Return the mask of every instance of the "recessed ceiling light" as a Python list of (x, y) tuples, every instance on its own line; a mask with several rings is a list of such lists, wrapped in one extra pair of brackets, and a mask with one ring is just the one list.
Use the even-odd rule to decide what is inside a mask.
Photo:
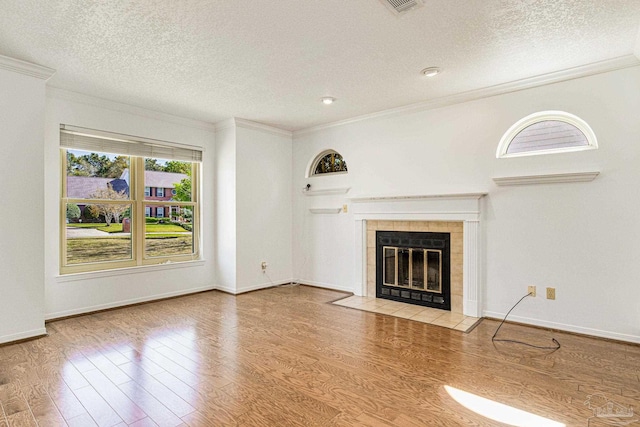
[(422, 70), (421, 73), (422, 74), (427, 77), (433, 77), (437, 75), (441, 72), (441, 69), (437, 67), (429, 67)]
[(331, 97), (324, 97), (321, 99), (323, 104), (328, 105), (329, 105), (335, 102), (336, 100), (335, 98)]

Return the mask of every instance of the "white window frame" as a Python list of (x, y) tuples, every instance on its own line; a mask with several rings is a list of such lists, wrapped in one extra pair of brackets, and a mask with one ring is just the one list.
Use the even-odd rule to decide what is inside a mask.
[(157, 187), (156, 190), (156, 197), (165, 197), (165, 189), (161, 187)]
[(151, 188), (149, 187), (145, 187), (145, 189), (144, 193), (145, 197), (150, 197), (151, 195)]
[[(505, 133), (502, 137), (498, 145), (496, 153), (496, 158), (508, 158), (560, 153), (564, 153), (598, 149), (597, 137), (589, 125), (582, 119), (572, 114), (562, 111), (541, 111), (529, 115), (514, 123)], [(536, 123), (546, 121), (558, 121), (566, 123), (575, 127), (585, 135), (588, 145), (547, 149), (543, 150), (536, 150), (514, 153), (507, 153), (508, 147), (516, 136), (524, 129)]]
[[(151, 217), (151, 208), (150, 206), (146, 206), (145, 209), (145, 217)], [(146, 197), (146, 192), (145, 195)]]
[(156, 207), (156, 218), (164, 218), (164, 207), (158, 206), (160, 207)]

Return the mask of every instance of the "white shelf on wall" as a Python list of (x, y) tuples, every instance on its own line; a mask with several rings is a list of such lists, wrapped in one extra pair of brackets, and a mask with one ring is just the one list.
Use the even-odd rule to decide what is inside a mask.
[(498, 177), (492, 179), (499, 186), (533, 185), (540, 184), (560, 183), (581, 182), (591, 182), (601, 173), (598, 171), (590, 171), (588, 172), (567, 173), (551, 174), (546, 174), (522, 176)]
[(350, 189), (350, 187), (346, 187), (344, 188), (321, 189), (319, 190), (302, 190), (303, 194), (307, 195), (308, 196), (314, 196), (335, 195), (339, 195), (348, 193)]
[(314, 214), (337, 214), (341, 212), (343, 208), (310, 208), (309, 211)]

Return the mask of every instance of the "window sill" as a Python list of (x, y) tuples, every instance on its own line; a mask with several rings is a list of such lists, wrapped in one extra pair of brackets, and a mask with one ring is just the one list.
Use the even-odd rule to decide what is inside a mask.
[(183, 268), (200, 267), (205, 265), (205, 260), (197, 260), (193, 261), (171, 262), (167, 263), (148, 265), (97, 271), (89, 272), (65, 274), (56, 276), (56, 282), (61, 283), (100, 278), (117, 276), (152, 272), (166, 270), (171, 270), (179, 268)]

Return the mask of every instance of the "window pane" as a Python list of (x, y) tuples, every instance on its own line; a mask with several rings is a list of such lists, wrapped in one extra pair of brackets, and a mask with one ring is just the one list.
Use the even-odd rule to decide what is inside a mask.
[[(146, 257), (174, 256), (179, 255), (188, 255), (194, 253), (193, 242), (193, 216), (191, 207), (172, 205), (174, 206), (159, 207), (151, 206), (151, 217), (146, 218), (145, 229), (145, 253)], [(156, 216), (161, 209), (162, 217)], [(156, 217), (152, 217), (155, 210)]]
[(585, 146), (589, 145), (587, 138), (578, 128), (571, 124), (565, 122), (553, 120), (545, 120), (533, 124), (525, 128), (514, 137), (507, 149), (507, 154), (527, 152), (533, 151)]
[(347, 167), (346, 163), (341, 155), (335, 151), (331, 151), (318, 160), (314, 170), (313, 175), (341, 172), (347, 172)]
[(71, 265), (95, 262), (132, 260), (131, 226), (130, 213), (132, 204), (94, 205), (86, 205), (66, 204), (66, 247), (67, 255), (66, 264)]
[(145, 187), (150, 187), (149, 195), (145, 190), (145, 200), (163, 200), (188, 201), (192, 201), (192, 188), (191, 184), (192, 163), (190, 162), (152, 158), (145, 158)]
[(130, 157), (97, 152), (91, 152), (76, 150), (66, 150), (67, 162), (67, 198), (98, 199), (129, 200), (129, 169)]

